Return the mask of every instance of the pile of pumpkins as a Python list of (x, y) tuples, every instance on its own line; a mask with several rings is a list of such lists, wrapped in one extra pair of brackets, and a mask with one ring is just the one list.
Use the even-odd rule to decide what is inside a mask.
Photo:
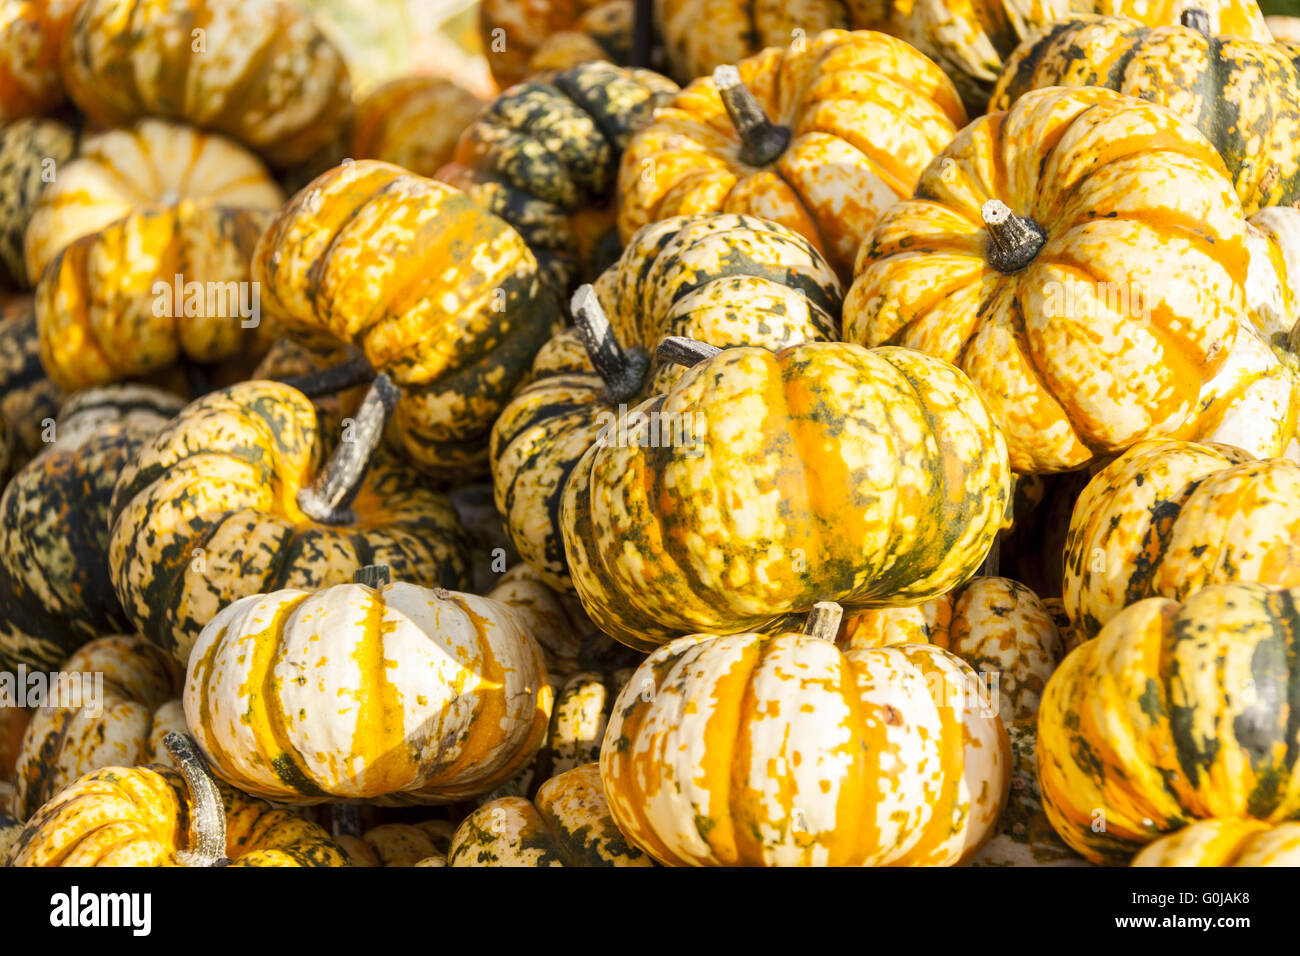
[[(12, 866), (345, 866), (1300, 865), (1300, 41), (1300, 29), (1244, 0), (1061, 0), (1035, 5), (796, 0), (792, 3), (482, 0), (482, 41), (501, 92), (489, 100), (432, 73), (353, 91), (345, 58), (296, 0), (17, 0), (0, 28), (0, 863)], [(35, 671), (85, 677), (86, 700), (57, 680), (40, 706), (22, 707), (13, 690)]]

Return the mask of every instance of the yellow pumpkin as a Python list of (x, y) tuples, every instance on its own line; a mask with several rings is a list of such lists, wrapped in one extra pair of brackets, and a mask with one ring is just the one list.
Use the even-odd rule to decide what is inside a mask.
[(417, 824), (387, 823), (372, 827), (359, 837), (339, 835), (334, 840), (345, 849), (354, 866), (367, 867), (412, 867), (418, 865), (437, 865), (426, 861), (435, 858), (445, 859), (455, 828), (449, 820), (429, 820)]
[(689, 85), (630, 140), (619, 167), (619, 229), (625, 243), (644, 225), (673, 216), (711, 211), (753, 215), (777, 222), (806, 237), (845, 279), (850, 275), (858, 246), (883, 211), (912, 192), (925, 166), (967, 120), (952, 84), (934, 64), (905, 44), (884, 34), (827, 30), (789, 48), (772, 48)]
[(1300, 822), (1289, 822), (1272, 825), (1253, 819), (1211, 819), (1197, 822), (1149, 844), (1133, 858), (1131, 865), (1137, 867), (1173, 867), (1178, 866), (1223, 867), (1300, 866)]
[(358, 104), (351, 134), (351, 156), (355, 159), (371, 158), (400, 166), (420, 176), (431, 177), (450, 159), (462, 132), (469, 126), (485, 105), (479, 97), (453, 81), (434, 76), (416, 75), (393, 79), (370, 91)]
[(591, 60), (608, 60), (617, 64), (625, 64), (631, 51), (634, 0), (484, 0), (479, 5), (479, 33), (492, 76), (502, 89), (521, 82), (542, 70), (562, 70)]
[(1052, 89), (1028, 92), (1009, 111), (991, 113), (970, 124), (928, 166), (913, 197), (887, 211), (859, 252), (855, 278), (845, 302), (844, 333), (853, 342), (909, 346), (957, 363), (982, 391), (1008, 443), (1012, 466), (1018, 472), (1039, 473), (1074, 469), (1142, 440), (1193, 428), (1203, 388), (1227, 362), (1246, 313), (1244, 291), (1248, 265), (1245, 219), (1219, 156), (1195, 128), (1159, 107), (1100, 88)]
[(65, 95), (59, 72), (59, 56), (60, 46), (80, 0), (5, 0), (0, 11), (0, 123), (47, 113), (63, 103)]

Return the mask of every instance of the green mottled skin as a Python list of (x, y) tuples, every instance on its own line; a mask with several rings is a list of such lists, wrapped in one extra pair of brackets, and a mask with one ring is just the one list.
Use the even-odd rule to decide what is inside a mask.
[(77, 136), (75, 130), (59, 120), (38, 117), (19, 120), (0, 129), (0, 286), (21, 289), (28, 287), (23, 245), (24, 233), (49, 176), (56, 175), (60, 165), (72, 158), (76, 148)]

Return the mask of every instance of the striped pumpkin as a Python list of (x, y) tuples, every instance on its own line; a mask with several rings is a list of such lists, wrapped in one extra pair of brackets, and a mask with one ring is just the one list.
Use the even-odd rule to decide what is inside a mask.
[(625, 65), (631, 51), (634, 0), (484, 0), (479, 5), (479, 34), (493, 78), (503, 89), (528, 79), (541, 70), (566, 69), (586, 61), (603, 60)]
[[(1006, 112), (994, 112), (968, 125), (926, 170), (914, 196), (887, 211), (859, 252), (855, 280), (845, 301), (844, 332), (852, 342), (909, 346), (958, 363), (982, 391), (1007, 441), (1015, 471), (1037, 473), (1074, 469), (1147, 438), (1173, 434), (1193, 420), (1203, 388), (1224, 365), (1242, 324), (1248, 257), (1242, 211), (1217, 153), (1196, 129), (1162, 108), (1101, 88), (1033, 90)], [(1195, 241), (1183, 233), (1187, 218), (1198, 223)]]
[[(338, 835), (335, 840), (345, 849), (354, 866), (367, 867), (413, 867), (417, 865), (447, 865), (445, 860), (455, 827), (447, 820), (429, 820), (417, 824), (387, 823), (372, 827), (359, 837)], [(435, 858), (443, 860), (440, 864), (424, 862)]]
[[(16, 796), (12, 809), (23, 820), (84, 774), (109, 766), (126, 767), (158, 763), (172, 765), (171, 756), (160, 743), (168, 731), (185, 732), (185, 723), (178, 698), (182, 677), (179, 667), (162, 649), (143, 639), (112, 635), (86, 644), (58, 667), (60, 674), (85, 676), (80, 683), (82, 698), (77, 707), (63, 699), (38, 708), (26, 730), (15, 772)], [(102, 675), (102, 696), (92, 699), (97, 693), (90, 675)]]
[(434, 476), (462, 480), (487, 467), (487, 442), (492, 423), (528, 371), (538, 349), (561, 324), (559, 309), (523, 239), (501, 219), (481, 209), (458, 190), (378, 161), (362, 160), (327, 171), (291, 200), (261, 239), (253, 261), (252, 276), (260, 285), (263, 309), (305, 345), (357, 345), (376, 369), (388, 373), (404, 392), (389, 426), (391, 438), (409, 460)]
[(18, 468), (44, 447), (49, 425), (54, 420), (64, 396), (60, 389), (49, 379), (41, 362), (39, 336), (33, 299), (29, 296), (18, 296), (4, 302), (0, 307), (0, 419), (5, 423), (0, 429), (8, 434), (14, 457), (13, 466)]
[(850, 275), (858, 246), (882, 211), (912, 192), (925, 166), (967, 120), (953, 85), (938, 67), (904, 43), (880, 33), (828, 30), (787, 48), (772, 48), (691, 84), (630, 140), (619, 169), (619, 230), (625, 241), (646, 224), (677, 215), (708, 211), (749, 214), (777, 221), (809, 239), (845, 279)]
[[(356, 582), (314, 591), (289, 589), (248, 596), (224, 608), (202, 631), (190, 657), (183, 700), (187, 722), (217, 775), (250, 794), (285, 803), (318, 803), (334, 799), (368, 799), (395, 795), (399, 802), (448, 803), (486, 792), (514, 776), (538, 752), (553, 705), (541, 653), (530, 633), (537, 621), (519, 608), (486, 598), (399, 582), (375, 588)], [(310, 682), (292, 675), (316, 674)]]
[(501, 576), (487, 596), (493, 600), (518, 608), (535, 622), (530, 632), (542, 653), (548, 675), (563, 679), (580, 669), (589, 631), (594, 630), (575, 598), (554, 591), (539, 574), (526, 564), (517, 564)]
[[(604, 632), (632, 647), (647, 651), (681, 634), (739, 632), (761, 627), (827, 598), (858, 606), (911, 605), (942, 594), (970, 577), (985, 557), (1007, 509), (1011, 484), (1004, 443), (974, 387), (955, 367), (908, 348), (869, 350), (847, 343), (808, 343), (774, 353), (758, 348), (730, 348), (695, 366), (667, 392), (636, 407), (648, 420), (624, 442), (590, 448), (564, 486), (561, 522), (572, 581), (589, 615)], [(692, 441), (646, 446), (650, 412), (661, 422), (689, 423)]]
[(1246, 288), (1247, 299), (1262, 337), (1276, 350), (1298, 351), (1297, 344), (1293, 344), (1291, 334), (1300, 318), (1300, 210), (1293, 206), (1266, 207), (1248, 218), (1247, 237), (1250, 259)]
[(473, 122), (485, 105), (475, 94), (450, 80), (434, 76), (415, 75), (396, 78), (370, 91), (358, 104), (351, 134), (351, 156), (355, 159), (371, 158), (398, 165), (420, 176), (432, 177), (450, 158), (460, 135)]
[(1131, 865), (1137, 867), (1223, 867), (1300, 866), (1300, 822), (1288, 822), (1271, 825), (1255, 819), (1211, 819), (1199, 821), (1150, 843), (1133, 858)]
[(468, 579), (463, 531), (445, 497), (430, 490), (420, 474), (379, 452), (371, 459), (349, 513), (333, 514), (308, 507), (298, 493), (318, 486), (325, 439), (308, 398), (289, 386), (265, 381), (244, 383), (211, 393), (184, 408), (119, 476), (110, 507), (109, 559), (113, 586), (129, 620), (142, 634), (169, 650), (183, 663), (201, 629), (221, 610), (241, 597), (286, 588), (318, 589), (348, 581), (359, 567), (377, 561), (390, 565), (396, 577), (429, 585), (462, 586)]
[(1296, 753), (1289, 701), (1294, 693), (1299, 590), (1273, 589), (1259, 584), (1225, 584), (1202, 588), (1182, 603), (1162, 597), (1139, 600), (1111, 619), (1096, 637), (1073, 650), (1049, 680), (1038, 715), (1038, 775), (1047, 816), (1066, 843), (1094, 863), (1121, 864), (1148, 843), (1199, 819), (1248, 817), (1275, 824), (1300, 815), (1300, 790), (1293, 775)]
[(0, 5), (0, 123), (7, 123), (16, 119), (41, 115), (59, 107), (66, 98), (59, 72), (60, 47), (80, 0), (5, 0)]
[(231, 142), (158, 120), (145, 120), (132, 127), (87, 138), (78, 157), (61, 168), (55, 181), (43, 192), (24, 238), (28, 278), (34, 284), (43, 362), (53, 382), (68, 391), (164, 370), (179, 359), (207, 363), (266, 350), (271, 341), (271, 324), (244, 318), (239, 308), (254, 245), (283, 199), (258, 159)]
[[(21, 821), (9, 814), (0, 810), (0, 867), (7, 866), (10, 854), (13, 848), (22, 832), (23, 827)], [(0, 800), (0, 806), (4, 802)]]
[(125, 125), (145, 115), (173, 119), (233, 137), (259, 153), (274, 166), (286, 166), (303, 160), (338, 137), (351, 115), (351, 90), (347, 67), (340, 52), (315, 25), (303, 5), (282, 0), (150, 0), (129, 4), (121, 0), (81, 0), (61, 50), (61, 72), (70, 98), (91, 122), (101, 127)]
[(214, 782), (191, 749), (172, 754), (181, 771), (158, 765), (132, 768), (106, 767), (81, 777), (43, 806), (28, 822), (13, 847), (10, 865), (18, 867), (156, 867), (229, 865), (244, 867), (299, 867), (350, 866), (347, 855), (322, 828), (285, 809), (277, 808)]
[(540, 867), (567, 866), (600, 867), (645, 867), (654, 865), (648, 856), (625, 839), (609, 812), (597, 763), (587, 763), (552, 777), (541, 785), (533, 802), (519, 797), (506, 797), (491, 801), (469, 815), (457, 828), (447, 855), (448, 865), (455, 867)]
[(818, 621), (831, 605), (821, 604), (805, 633), (685, 636), (657, 650), (646, 659), (616, 701), (600, 757), (601, 777), (613, 818), (631, 842), (668, 866), (952, 865), (970, 858), (991, 832), (1006, 799), (1010, 756), (1001, 722), (970, 667), (952, 654), (929, 645), (905, 644), (841, 652), (832, 643), (838, 620)]
[(1050, 86), (1102, 86), (1170, 108), (1211, 140), (1224, 161), (1244, 210), (1250, 215), (1266, 206), (1287, 205), (1300, 199), (1300, 75), (1286, 51), (1270, 42), (1208, 35), (1196, 28), (1197, 18), (1189, 15), (1187, 24), (1153, 28), (1128, 17), (1078, 16), (1052, 22), (1025, 40), (1009, 57), (988, 104), (991, 110), (1005, 110), (1027, 91)]
[(24, 256), (24, 236), (39, 199), (47, 184), (54, 181), (76, 151), (77, 131), (59, 119), (31, 118), (16, 121), (0, 128), (0, 285), (11, 288), (25, 289), (30, 287)]
[(608, 246), (619, 248), (615, 228), (615, 184), (620, 160), (633, 134), (679, 91), (677, 85), (653, 72), (595, 62), (576, 66), (543, 80), (537, 79), (508, 89), (467, 128), (456, 145), (451, 162), (438, 173), (438, 178), (460, 189), (485, 208), (509, 222), (527, 242), (549, 282), (562, 294), (580, 281), (591, 281), (608, 263)]
[[(598, 439), (616, 434), (621, 408), (668, 388), (684, 370), (645, 356), (665, 335), (680, 335), (714, 345), (755, 345), (774, 349), (806, 341), (837, 339), (842, 290), (831, 268), (804, 238), (774, 223), (745, 216), (706, 214), (665, 220), (638, 231), (620, 257), (594, 284), (595, 303), (608, 322), (609, 333), (587, 328), (596, 345), (589, 356), (581, 333), (566, 329), (545, 345), (534, 362), (531, 382), (515, 396), (494, 425), (490, 447), (495, 499), (516, 549), (547, 583), (558, 589), (571, 590), (560, 524), (560, 504), (565, 482), (583, 453)], [(575, 321), (589, 324), (591, 317), (579, 310)]]
[(1157, 595), (1180, 601), (1207, 585), (1254, 581), (1281, 587), (1300, 587), (1300, 465), (1285, 459), (1255, 460), (1237, 448), (1158, 439), (1135, 446), (1096, 475), (1080, 495), (1071, 520), (1065, 555), (1064, 604), (1071, 620), (1085, 637), (1092, 637), (1130, 603)]
[(135, 456), (184, 404), (166, 392), (141, 386), (112, 386), (79, 393), (64, 405), (52, 430), (57, 440), (13, 477), (0, 496), (0, 579), (4, 579), (5, 624), (0, 627), (0, 667), (52, 667), (81, 644), (97, 636), (125, 631), (130, 625), (112, 588), (108, 566), (109, 508), (116, 479)]

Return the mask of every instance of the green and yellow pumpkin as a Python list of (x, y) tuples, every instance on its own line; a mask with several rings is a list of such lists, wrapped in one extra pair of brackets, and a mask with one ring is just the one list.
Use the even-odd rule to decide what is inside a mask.
[[(354, 866), (367, 867), (404, 867), (446, 865), (446, 857), (455, 828), (448, 820), (430, 820), (414, 824), (398, 823), (384, 823), (368, 829), (359, 837), (340, 835), (335, 837), (335, 841), (346, 850)], [(427, 862), (440, 859), (441, 863)]]
[[(635, 407), (644, 417), (626, 441), (589, 448), (564, 486), (561, 522), (572, 581), (589, 616), (604, 632), (632, 647), (647, 651), (682, 634), (739, 632), (761, 628), (828, 598), (865, 608), (917, 604), (950, 590), (972, 576), (986, 555), (1007, 511), (1011, 481), (1004, 443), (976, 389), (958, 369), (923, 353), (898, 347), (870, 350), (847, 343), (806, 343), (775, 352), (749, 347), (726, 349), (699, 363), (666, 392)], [(694, 441), (653, 443), (646, 434), (654, 422), (688, 422)]]
[(630, 140), (619, 168), (619, 230), (625, 241), (646, 224), (678, 215), (712, 211), (759, 216), (779, 223), (806, 237), (845, 279), (850, 277), (858, 247), (882, 212), (911, 193), (927, 164), (967, 121), (953, 85), (939, 68), (906, 44), (880, 33), (827, 30), (787, 48), (772, 48), (690, 84)]
[(1245, 219), (1217, 152), (1194, 127), (1162, 108), (1108, 90), (1091, 88), (1033, 90), (1006, 110), (973, 121), (926, 169), (914, 195), (886, 212), (859, 252), (855, 279), (845, 301), (844, 333), (850, 341), (911, 347), (959, 364), (981, 390), (1006, 440), (1015, 471), (1037, 473), (1075, 469), (1141, 441), (1193, 429), (1203, 390), (1226, 363), (1246, 313), (1244, 290), (1248, 266)]
[(1271, 825), (1254, 818), (1202, 820), (1150, 843), (1134, 857), (1131, 865), (1137, 867), (1227, 867), (1300, 866), (1300, 822), (1285, 822)]
[(304, 6), (283, 0), (148, 0), (127, 5), (118, 0), (81, 0), (61, 48), (60, 67), (67, 94), (91, 122), (101, 127), (126, 125), (146, 115), (176, 120), (232, 137), (255, 150), (275, 167), (300, 162), (338, 137), (351, 115), (351, 85), (343, 56), (316, 26)]
[(169, 731), (187, 731), (179, 699), (183, 673), (169, 654), (143, 638), (113, 636), (91, 641), (59, 665), (59, 674), (80, 676), (81, 701), (55, 700), (37, 709), (27, 727), (15, 771), (16, 795), (11, 809), (21, 819), (27, 818), (81, 776), (107, 766), (130, 767), (145, 764), (174, 764), (161, 741)]
[(377, 449), (385, 415), (396, 402), (396, 390), (381, 375), (329, 460), (323, 469), (324, 445), (338, 440), (324, 433), (309, 399), (288, 385), (264, 381), (247, 382), (208, 394), (183, 409), (120, 474), (110, 506), (109, 563), (113, 587), (134, 628), (185, 662), (200, 631), (217, 613), (241, 597), (287, 588), (315, 590), (347, 582), (358, 568), (375, 561), (388, 564), (397, 578), (432, 586), (463, 586), (469, 581), (464, 534), (446, 497), (431, 490), (419, 473)]
[(39, 117), (19, 120), (0, 127), (0, 285), (10, 288), (25, 289), (30, 287), (24, 256), (24, 235), (43, 191), (57, 176), (76, 151), (77, 131), (61, 120)]
[(633, 0), (484, 0), (479, 5), (479, 34), (493, 78), (504, 89), (531, 78), (540, 71), (569, 68), (588, 61), (605, 60), (622, 65), (627, 63), (631, 53), (634, 9)]
[(393, 441), (406, 457), (434, 476), (463, 481), (487, 467), (487, 439), (494, 420), (526, 375), (537, 351), (562, 322), (559, 307), (538, 271), (537, 262), (518, 232), (455, 189), (378, 161), (360, 160), (324, 173), (289, 202), (258, 244), (251, 274), (260, 285), (263, 309), (302, 343), (331, 349), (345, 343), (359, 347), (376, 370), (388, 373), (403, 393), (389, 426)]
[(1138, 444), (1102, 470), (1087, 485), (1075, 505), (1065, 548), (1064, 604), (1070, 619), (1085, 637), (1095, 637), (1105, 624), (1133, 602), (1158, 595), (1181, 602), (1205, 586), (1235, 582), (1258, 582), (1279, 587), (1300, 587), (1300, 465), (1285, 459), (1256, 460), (1237, 448), (1171, 440), (1155, 440)]
[(649, 121), (657, 108), (671, 101), (679, 87), (650, 70), (618, 67), (606, 62), (592, 62), (509, 88), (463, 132), (449, 164), (438, 173), (438, 178), (458, 188), (487, 209), (511, 224), (530, 246), (545, 277), (560, 294), (596, 276), (617, 256), (619, 244), (615, 229), (615, 187), (620, 161), (632, 135)]
[(15, 296), (0, 304), (0, 419), (5, 423), (0, 428), (7, 436), (11, 452), (11, 466), (15, 471), (45, 446), (49, 425), (54, 421), (65, 396), (46, 374), (40, 358), (40, 344), (34, 302), (30, 296)]
[(718, 346), (751, 345), (775, 349), (805, 341), (835, 340), (842, 290), (833, 270), (805, 238), (774, 223), (745, 216), (705, 214), (667, 219), (644, 228), (633, 237), (617, 263), (603, 273), (589, 293), (574, 299), (576, 328), (559, 333), (537, 354), (530, 381), (508, 404), (493, 427), (490, 451), (496, 504), (518, 553), (553, 587), (571, 591), (560, 523), (560, 502), (566, 480), (581, 456), (596, 442), (614, 440), (632, 424), (626, 408), (667, 388), (684, 371), (673, 363), (654, 360), (647, 353), (666, 335), (683, 336)]
[(1040, 787), (1048, 819), (1067, 844), (1094, 863), (1123, 864), (1147, 844), (1200, 819), (1251, 818), (1275, 824), (1300, 816), (1300, 790), (1293, 771), (1297, 755), (1290, 703), (1294, 695), (1299, 591), (1250, 584), (1216, 584), (1198, 590), (1181, 603), (1162, 596), (1137, 601), (1109, 620), (1097, 636), (1073, 649), (1049, 680), (1039, 712), (1037, 758)]
[(598, 763), (586, 763), (553, 776), (541, 785), (532, 801), (517, 797), (504, 797), (485, 804), (467, 817), (456, 830), (446, 855), (450, 867), (645, 867), (653, 865), (652, 859), (625, 838), (612, 816), (604, 793)]
[(353, 159), (374, 159), (400, 166), (419, 176), (432, 177), (450, 160), (458, 140), (486, 105), (478, 96), (451, 80), (429, 75), (414, 75), (395, 78), (371, 90), (358, 104), (351, 132), (350, 155)]
[(666, 865), (737, 866), (953, 865), (969, 859), (992, 831), (1007, 795), (1010, 754), (1000, 719), (972, 669), (954, 655), (930, 645), (904, 644), (840, 652), (834, 645), (839, 606), (822, 603), (813, 612), (804, 633), (689, 635), (658, 649), (645, 660), (616, 701), (601, 753), (600, 774), (612, 816), (629, 841)]
[(247, 596), (225, 607), (201, 632), (190, 657), (183, 699), (187, 723), (217, 775), (250, 794), (285, 803), (317, 803), (335, 799), (370, 799), (393, 796), (395, 803), (449, 803), (484, 793), (510, 779), (537, 753), (546, 731), (553, 703), (539, 646), (530, 633), (542, 624), (520, 607), (468, 594), (384, 581), (387, 569), (364, 569), (358, 576), (377, 584), (343, 584), (314, 591), (294, 588)]

